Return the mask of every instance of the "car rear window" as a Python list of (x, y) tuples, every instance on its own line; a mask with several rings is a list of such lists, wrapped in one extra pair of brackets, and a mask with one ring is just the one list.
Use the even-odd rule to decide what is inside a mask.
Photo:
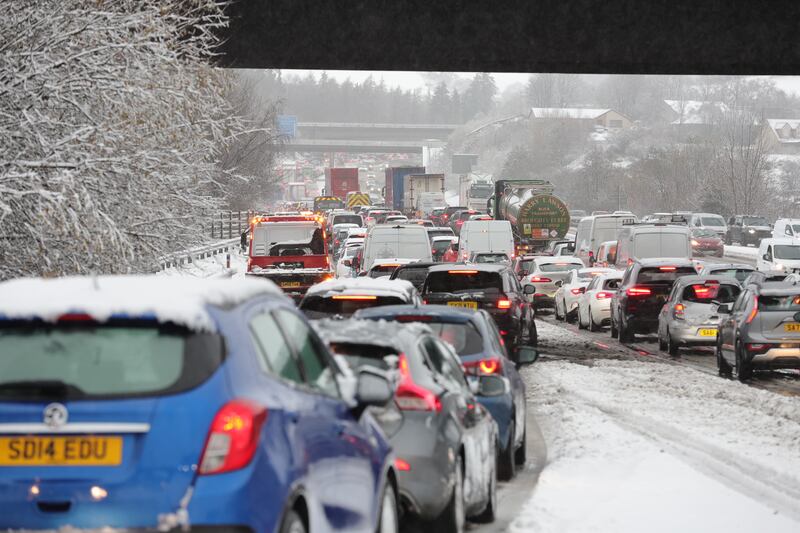
[(498, 272), (474, 271), (463, 270), (459, 271), (448, 271), (432, 272), (428, 274), (426, 293), (452, 293), (481, 291), (488, 292), (502, 292), (503, 288), (502, 277)]
[(95, 399), (156, 396), (181, 392), (195, 387), (210, 377), (223, 360), (224, 350), (222, 338), (215, 334), (193, 333), (176, 327), (96, 325), (92, 323), (66, 327), (16, 326), (0, 328), (0, 398), (35, 399), (54, 397), (62, 399)]
[(694, 303), (710, 303), (713, 301), (718, 301), (722, 303), (731, 303), (735, 301), (741, 289), (737, 286), (729, 284), (712, 284), (714, 283), (704, 284), (700, 283), (687, 286), (683, 291), (682, 300)]
[(301, 302), (300, 309), (310, 318), (322, 318), (328, 316), (337, 315), (348, 316), (360, 309), (392, 305), (401, 305), (407, 303), (405, 300), (399, 297), (391, 296), (355, 295), (357, 296), (341, 296), (339, 300), (331, 297), (317, 296), (312, 296), (308, 297)]
[(745, 280), (753, 271), (748, 269), (737, 269), (734, 268), (730, 269), (726, 269), (712, 270), (710, 274), (717, 276), (721, 276), (734, 278), (741, 282)]
[(800, 311), (800, 294), (796, 295), (765, 295), (763, 294), (758, 296), (758, 304), (759, 310), (766, 311), (784, 311), (795, 312)]
[(680, 277), (697, 274), (696, 270), (692, 267), (673, 267), (665, 266), (663, 267), (645, 267), (641, 269), (638, 275), (637, 282), (642, 284), (651, 283), (671, 283)]
[(454, 234), (452, 230), (448, 228), (449, 229), (444, 229), (428, 230), (428, 234), (429, 238), (431, 238), (439, 236), (454, 236)]
[(447, 250), (450, 246), (452, 242), (447, 240), (443, 240), (441, 241), (436, 241), (432, 243), (432, 249), (436, 251), (437, 252), (443, 252)]
[(475, 325), (470, 322), (464, 323), (447, 323), (425, 322), (440, 339), (451, 344), (459, 356), (466, 356), (476, 354), (483, 351), (483, 340)]
[(333, 342), (329, 344), (331, 350), (335, 353), (344, 357), (352, 368), (356, 369), (365, 366), (386, 370), (390, 370), (390, 365), (385, 359), (387, 356), (398, 355), (398, 351), (393, 348), (368, 344), (341, 342)]
[(725, 225), (724, 219), (720, 217), (703, 217), (700, 219), (703, 226), (707, 226), (724, 227)]
[(584, 267), (584, 264), (568, 263), (547, 263), (539, 265), (539, 270), (542, 272), (567, 272), (572, 270), (576, 270)]
[(372, 267), (369, 272), (369, 277), (376, 278), (384, 276), (391, 275), (397, 267), (396, 263), (391, 265), (380, 265)]
[(356, 224), (361, 227), (363, 221), (360, 215), (354, 214), (352, 215), (334, 215), (333, 224), (338, 224), (349, 223)]
[(420, 287), (424, 282), (428, 274), (428, 267), (417, 267), (415, 268), (404, 268), (398, 269), (396, 279), (405, 280), (410, 282), (417, 287)]

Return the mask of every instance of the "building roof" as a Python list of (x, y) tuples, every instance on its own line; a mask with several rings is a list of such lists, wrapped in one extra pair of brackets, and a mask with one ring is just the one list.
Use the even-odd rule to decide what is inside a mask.
[(679, 117), (671, 123), (674, 124), (711, 124), (714, 116), (727, 111), (728, 107), (723, 102), (715, 101), (685, 100), (664, 100), (665, 104), (671, 108)]
[(565, 118), (587, 120), (595, 119), (613, 110), (612, 109), (582, 108), (537, 108), (533, 107), (531, 111), (532, 116), (536, 118)]
[[(767, 122), (770, 128), (773, 132), (777, 140), (781, 143), (793, 144), (800, 143), (800, 119), (767, 119)], [(781, 133), (788, 124), (789, 134), (788, 136)]]

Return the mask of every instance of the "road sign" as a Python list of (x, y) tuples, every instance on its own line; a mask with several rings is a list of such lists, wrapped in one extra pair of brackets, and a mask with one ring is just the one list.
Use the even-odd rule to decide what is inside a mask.
[(297, 121), (297, 117), (289, 115), (278, 115), (276, 120), (278, 133), (280, 135), (291, 137), (296, 137)]

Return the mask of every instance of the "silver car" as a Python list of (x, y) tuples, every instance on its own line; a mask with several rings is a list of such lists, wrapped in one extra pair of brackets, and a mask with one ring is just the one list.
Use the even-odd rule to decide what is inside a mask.
[(741, 283), (753, 272), (757, 269), (754, 266), (740, 263), (707, 263), (702, 265), (701, 269), (699, 270), (698, 275), (703, 276), (723, 276), (732, 277)]
[(716, 343), (719, 324), (722, 316), (718, 311), (718, 305), (733, 303), (741, 291), (741, 286), (736, 279), (725, 276), (685, 276), (676, 280), (667, 300), (658, 317), (658, 330), (659, 348), (673, 356), (677, 354), (680, 347), (712, 345)]

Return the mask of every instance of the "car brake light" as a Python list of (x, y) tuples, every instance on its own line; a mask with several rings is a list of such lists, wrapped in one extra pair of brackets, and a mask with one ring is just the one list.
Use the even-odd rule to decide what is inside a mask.
[(216, 474), (232, 471), (245, 467), (251, 460), (257, 448), (261, 428), (266, 420), (267, 416), (267, 409), (263, 407), (246, 400), (234, 400), (225, 404), (217, 413), (212, 422), (201, 458), (199, 471), (200, 475)]
[(395, 462), (395, 467), (397, 471), (409, 471), (412, 469), (411, 468), (410, 464), (406, 461), (402, 459), (396, 457)]
[(585, 290), (585, 288), (581, 288), (574, 288), (569, 291), (574, 295), (582, 294)]
[(334, 300), (376, 300), (378, 296), (370, 295), (335, 295), (331, 297)]
[(88, 314), (80, 313), (69, 313), (60, 315), (57, 319), (58, 322), (73, 322), (94, 321), (94, 318)]
[(412, 378), (408, 365), (408, 361), (406, 355), (401, 352), (398, 363), (400, 375), (400, 380), (395, 393), (395, 402), (401, 410), (424, 411), (433, 411), (440, 412), (442, 407), (439, 399), (434, 393), (415, 383)]
[(643, 287), (637, 287), (636, 286), (628, 288), (626, 292), (628, 296), (647, 296), (652, 294), (652, 292), (649, 288)]
[(614, 293), (611, 292), (602, 291), (595, 293), (595, 298), (599, 300), (613, 298), (614, 294)]
[(511, 301), (507, 299), (502, 299), (497, 302), (497, 308), (500, 309), (510, 309), (512, 305)]
[(674, 318), (679, 319), (684, 319), (684, 315), (685, 305), (680, 303), (679, 303), (674, 306), (673, 310), (673, 314)]
[(663, 266), (658, 268), (661, 271), (675, 271), (677, 267), (673, 266)]
[(492, 375), (501, 372), (503, 368), (501, 359), (496, 357), (492, 357), (464, 363), (465, 370), (468, 374), (475, 375)]
[(479, 272), (476, 270), (450, 270), (449, 269), (448, 274), (476, 274)]
[(769, 343), (746, 343), (745, 348), (748, 352), (759, 353), (764, 353), (768, 351), (777, 345)]
[(552, 281), (550, 278), (534, 276), (535, 277), (532, 277), (530, 281), (533, 283), (548, 283)]
[(394, 321), (399, 322), (429, 322), (433, 321), (433, 317), (424, 315), (399, 315), (394, 317)]
[(747, 320), (746, 318), (746, 323), (751, 323), (758, 313), (758, 296), (754, 296), (753, 307), (749, 314)]

